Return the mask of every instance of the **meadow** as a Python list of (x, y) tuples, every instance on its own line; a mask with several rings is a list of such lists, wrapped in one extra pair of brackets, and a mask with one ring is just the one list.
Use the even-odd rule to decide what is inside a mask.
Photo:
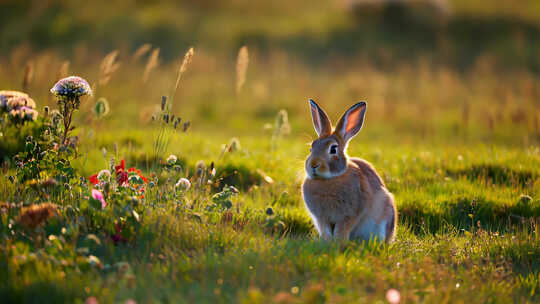
[[(105, 31), (129, 4), (115, 5), (96, 22), (97, 5), (76, 15), (76, 4), (57, 2), (63, 14), (75, 17), (54, 19), (49, 7), (28, 29), (5, 17), (13, 32), (2, 32), (4, 48), (0, 57), (0, 90), (26, 91), (37, 103), (38, 119), (15, 124), (5, 112), (0, 123), (0, 239), (0, 299), (5, 303), (396, 303), (536, 303), (540, 301), (540, 90), (537, 9), (513, 11), (501, 0), (490, 9), (463, 1), (453, 1), (457, 16), (485, 20), (513, 20), (516, 31), (476, 43), (456, 34), (466, 22), (447, 22), (449, 34), (435, 39), (436, 49), (400, 44), (387, 28), (364, 32), (349, 29), (355, 18), (342, 16), (343, 12), (320, 4), (311, 6), (280, 1), (262, 8), (235, 1), (222, 7), (210, 0), (187, 10), (186, 19), (173, 19), (178, 8), (172, 1), (162, 5), (172, 13), (162, 15), (159, 24), (147, 10), (135, 11), (117, 31)], [(364, 158), (374, 165), (395, 197), (400, 219), (395, 242), (320, 241), (299, 193), (310, 142), (315, 139), (307, 99), (313, 98), (327, 111), (334, 122), (351, 105), (363, 99), (368, 103), (365, 126), (349, 146), (349, 155)], [(63, 126), (55, 126), (54, 111), (60, 104), (50, 90), (59, 79), (72, 75), (83, 77), (90, 83), (94, 95), (80, 97), (80, 107), (73, 115), (72, 139), (62, 148)], [(134, 22), (142, 37), (128, 37), (130, 46), (113, 43)], [(349, 35), (370, 36), (363, 43), (342, 45)], [(88, 35), (86, 41), (62, 45), (76, 32)], [(267, 9), (266, 18), (278, 18), (271, 25), (252, 12)], [(30, 42), (19, 42), (16, 33), (28, 30)], [(300, 5), (304, 22), (290, 21)], [(39, 27), (50, 26), (51, 39), (39, 34)], [(27, 8), (13, 1), (9, 7), (15, 12)], [(202, 18), (196, 32), (191, 22), (195, 15)], [(214, 26), (230, 21), (229, 26), (213, 32)], [(462, 58), (477, 45), (481, 46), (473, 56)], [(93, 176), (106, 168), (112, 176)], [(104, 41), (105, 50), (94, 47), (96, 41)], [(413, 28), (410, 37), (424, 41)], [(208, 6), (219, 9), (207, 17)], [(158, 31), (164, 40), (151, 41)], [(100, 190), (102, 199), (91, 190)]]

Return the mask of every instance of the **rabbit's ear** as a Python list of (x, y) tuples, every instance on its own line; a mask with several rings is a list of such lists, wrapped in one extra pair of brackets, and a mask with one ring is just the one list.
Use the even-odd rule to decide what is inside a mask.
[(364, 120), (366, 110), (367, 106), (366, 102), (362, 101), (354, 105), (344, 113), (344, 114), (337, 125), (335, 132), (346, 142), (348, 141), (358, 133), (362, 127)]
[(309, 100), (312, 117), (314, 127), (316, 132), (319, 137), (330, 135), (332, 131), (331, 123), (326, 113), (311, 99)]

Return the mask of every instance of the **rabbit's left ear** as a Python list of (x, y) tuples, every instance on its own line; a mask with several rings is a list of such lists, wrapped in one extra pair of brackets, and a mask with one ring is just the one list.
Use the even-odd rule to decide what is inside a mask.
[(348, 141), (358, 133), (362, 127), (364, 120), (365, 114), (367, 107), (367, 103), (363, 101), (354, 105), (344, 113), (342, 117), (338, 123), (335, 132), (346, 142)]

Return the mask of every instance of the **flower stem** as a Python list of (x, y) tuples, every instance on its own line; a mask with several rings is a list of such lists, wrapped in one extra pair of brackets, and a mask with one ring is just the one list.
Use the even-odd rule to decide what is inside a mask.
[(72, 114), (75, 107), (74, 106), (74, 101), (70, 100), (66, 100), (64, 103), (63, 117), (64, 123), (64, 131), (63, 135), (62, 142), (63, 145), (67, 145), (68, 133), (69, 133), (72, 119)]

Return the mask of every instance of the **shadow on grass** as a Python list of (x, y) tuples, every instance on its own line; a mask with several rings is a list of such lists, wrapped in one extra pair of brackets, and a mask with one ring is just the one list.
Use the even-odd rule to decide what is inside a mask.
[(532, 228), (533, 224), (540, 218), (540, 204), (535, 204), (532, 202), (525, 202), (521, 201), (515, 205), (509, 206), (479, 197), (474, 199), (468, 198), (460, 198), (456, 200), (449, 200), (440, 202), (439, 211), (424, 209), (424, 204), (417, 202), (413, 202), (399, 209), (399, 216), (400, 222), (408, 224), (415, 234), (434, 233), (440, 231), (449, 224), (459, 229), (471, 230), (471, 228), (479, 226), (486, 230), (503, 232), (515, 228)]
[(256, 170), (241, 164), (237, 164), (225, 163), (217, 167), (216, 177), (218, 182), (214, 190), (219, 191), (226, 185), (234, 186), (241, 190), (245, 191), (249, 189), (251, 186), (260, 184), (262, 182), (262, 178), (260, 174), (256, 172)]
[(492, 164), (479, 164), (463, 169), (459, 169), (455, 170), (451, 169), (447, 170), (447, 175), (455, 177), (465, 177), (472, 181), (480, 181), (497, 185), (515, 186), (522, 187), (530, 187), (538, 177), (534, 172), (527, 170), (515, 170), (503, 166)]
[[(131, 153), (125, 158), (127, 167), (133, 167), (141, 169), (145, 169), (149, 171), (163, 165), (165, 159), (157, 155), (145, 153)], [(194, 167), (190, 168), (187, 167), (187, 160), (183, 157), (178, 157), (176, 164), (185, 171), (188, 169), (190, 169), (192, 173)]]
[(9, 285), (0, 287), (0, 298), (2, 303), (73, 303), (75, 298), (83, 296), (77, 293), (73, 290), (63, 287), (57, 283), (45, 282), (38, 282), (19, 288), (17, 288)]

